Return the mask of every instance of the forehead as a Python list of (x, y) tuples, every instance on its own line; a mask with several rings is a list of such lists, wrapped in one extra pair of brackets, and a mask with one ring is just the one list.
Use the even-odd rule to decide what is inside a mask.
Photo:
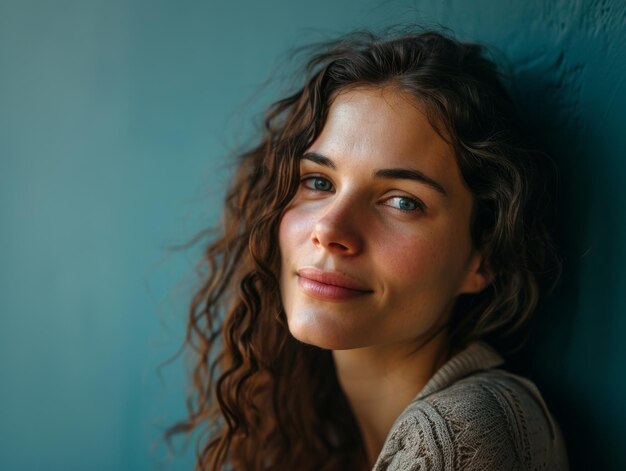
[(321, 133), (308, 150), (327, 156), (340, 167), (366, 166), (374, 168), (395, 167), (411, 167), (424, 172), (451, 185), (462, 184), (454, 152), (452, 148), (431, 125), (421, 104), (413, 97), (392, 87), (359, 87), (343, 91), (336, 96), (329, 110), (327, 120)]

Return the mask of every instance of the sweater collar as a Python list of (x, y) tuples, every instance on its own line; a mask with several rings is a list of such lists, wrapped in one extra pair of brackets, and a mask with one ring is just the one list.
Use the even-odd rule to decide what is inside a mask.
[(503, 364), (504, 360), (494, 349), (485, 343), (480, 341), (476, 341), (469, 344), (466, 348), (455, 355), (451, 358), (442, 366), (437, 371), (422, 389), (414, 400), (418, 400), (443, 389), (447, 387), (456, 381), (476, 371), (490, 369)]

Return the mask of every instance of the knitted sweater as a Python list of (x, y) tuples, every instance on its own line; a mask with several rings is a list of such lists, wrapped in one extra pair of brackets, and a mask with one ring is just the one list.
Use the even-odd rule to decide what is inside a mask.
[(394, 422), (372, 471), (462, 470), (466, 471), (519, 470), (568, 470), (568, 460), (563, 440), (558, 426), (552, 417), (535, 385), (527, 379), (495, 368), (504, 362), (503, 358), (485, 343), (475, 342), (453, 357), (438, 370), (421, 391)]

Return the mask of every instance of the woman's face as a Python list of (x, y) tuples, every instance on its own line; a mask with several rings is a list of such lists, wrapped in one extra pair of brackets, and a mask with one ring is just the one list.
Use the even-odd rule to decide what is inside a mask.
[(361, 87), (340, 93), (334, 101), (321, 134), (304, 154), (300, 164), (301, 184), (282, 218), (279, 231), (281, 259), (280, 289), (290, 331), (300, 341), (327, 349), (338, 350), (418, 340), (446, 321), (459, 294), (480, 291), (487, 282), (479, 270), (480, 256), (472, 247), (470, 235), (471, 194), (463, 181), (452, 149), (431, 126), (414, 99), (392, 88)]

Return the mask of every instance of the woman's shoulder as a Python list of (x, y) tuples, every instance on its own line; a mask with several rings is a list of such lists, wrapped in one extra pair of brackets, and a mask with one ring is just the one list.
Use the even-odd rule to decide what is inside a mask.
[(465, 470), (568, 469), (567, 458), (561, 434), (536, 386), (527, 379), (499, 369), (490, 369), (482, 371), (477, 371), (425, 396), (420, 396), (407, 407), (396, 421), (389, 434), (374, 469), (378, 471), (383, 470), (461, 469)]

